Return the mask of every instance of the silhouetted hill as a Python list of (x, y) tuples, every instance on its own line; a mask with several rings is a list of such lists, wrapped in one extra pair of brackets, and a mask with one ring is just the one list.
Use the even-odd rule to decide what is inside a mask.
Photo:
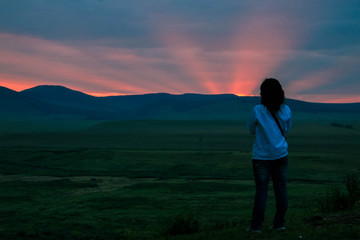
[(0, 115), (2, 119), (11, 119), (15, 118), (17, 119), (33, 117), (39, 117), (44, 115), (41, 110), (37, 109), (36, 103), (35, 105), (30, 101), (26, 98), (24, 98), (17, 92), (10, 89), (4, 87), (0, 87)]
[(317, 103), (307, 102), (291, 99), (287, 99), (286, 102), (293, 110), (293, 111), (306, 112), (336, 112), (340, 113), (344, 112), (353, 113), (360, 113), (360, 103)]
[(91, 101), (95, 101), (95, 97), (86, 94), (79, 91), (72, 90), (68, 88), (62, 86), (50, 85), (40, 85), (20, 92), (20, 96), (21, 95), (45, 101), (50, 103), (61, 104), (59, 105), (70, 104), (74, 105), (81, 104), (87, 104)]
[[(165, 93), (160, 93), (139, 95), (101, 97), (96, 97), (61, 86), (43, 85), (18, 92), (0, 86), (0, 119), (20, 119), (37, 118), (60, 119), (75, 119), (126, 120), (134, 119), (195, 120), (233, 120), (246, 119), (252, 107), (260, 102), (260, 97), (240, 97), (230, 94), (211, 95), (193, 94), (174, 95)], [(360, 113), (360, 103), (346, 104), (329, 104), (305, 102), (291, 99), (287, 99), (287, 103), (291, 108), (293, 112), (318, 113)]]
[[(43, 112), (56, 118), (73, 118), (96, 119), (118, 119), (116, 112), (106, 110), (107, 105), (98, 98), (90, 95), (61, 86), (47, 85), (43, 85), (25, 90), (17, 93), (35, 105)], [(36, 102), (40, 102), (40, 104), (36, 104)]]

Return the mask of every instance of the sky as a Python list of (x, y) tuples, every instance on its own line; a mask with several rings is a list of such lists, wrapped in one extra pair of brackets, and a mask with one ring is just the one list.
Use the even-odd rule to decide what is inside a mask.
[(360, 102), (360, 5), (358, 0), (223, 0), (36, 0), (10, 0), (0, 2), (0, 85), (18, 91), (40, 85), (60, 85), (96, 96), (139, 94), (164, 92), (175, 94), (191, 93), (210, 94), (222, 94), (229, 93), (241, 96), (258, 96), (260, 83), (266, 78), (277, 78), (283, 86), (287, 98), (316, 102)]

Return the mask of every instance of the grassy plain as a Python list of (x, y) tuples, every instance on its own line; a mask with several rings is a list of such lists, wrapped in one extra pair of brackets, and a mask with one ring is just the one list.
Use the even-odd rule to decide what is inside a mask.
[[(207, 239), (360, 239), (359, 206), (345, 212), (325, 213), (320, 211), (318, 200), (326, 194), (332, 186), (340, 186), (345, 191), (342, 181), (346, 173), (359, 173), (360, 137), (360, 122), (349, 119), (354, 129), (337, 128), (331, 125), (331, 121), (320, 121), (316, 124), (305, 121), (296, 123), (288, 137), (290, 156), (288, 187), (290, 204), (287, 219), (287, 232), (268, 231), (274, 211), (274, 195), (270, 192), (266, 215), (265, 230), (259, 235), (249, 236), (245, 231), (250, 219), (254, 189), (251, 165), (251, 150), (253, 138), (248, 135), (245, 122), (213, 121), (133, 121), (99, 122), (82, 121), (74, 122), (2, 122), (0, 129), (0, 239)], [(175, 227), (181, 232), (181, 226), (190, 226), (192, 233), (180, 234), (169, 231)]]

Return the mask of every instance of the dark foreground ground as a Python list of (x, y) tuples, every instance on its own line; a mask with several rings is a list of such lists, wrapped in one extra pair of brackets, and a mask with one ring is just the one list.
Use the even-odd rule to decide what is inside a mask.
[[(269, 229), (274, 211), (274, 195), (270, 192), (264, 232), (250, 237), (245, 231), (250, 219), (254, 189), (251, 166), (251, 147), (253, 139), (248, 135), (244, 122), (188, 121), (118, 121), (120, 122), (16, 123), (4, 122), (0, 130), (0, 239), (200, 239), (360, 239), (360, 201), (348, 207), (345, 200), (348, 194), (344, 180), (359, 173), (360, 137), (359, 127), (355, 121), (352, 129), (332, 125), (330, 121), (316, 124), (302, 122), (294, 126), (288, 140), (290, 147), (290, 158), (288, 186), (289, 195), (288, 230), (284, 232), (277, 232)], [(339, 208), (330, 207), (332, 197)], [(341, 197), (335, 198), (336, 192)]]

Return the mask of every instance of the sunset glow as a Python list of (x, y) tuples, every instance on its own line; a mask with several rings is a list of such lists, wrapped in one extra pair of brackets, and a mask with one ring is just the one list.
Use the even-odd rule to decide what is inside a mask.
[[(194, 13), (188, 5), (167, 6), (168, 10), (151, 12), (139, 5), (134, 16), (145, 16), (136, 24), (132, 25), (128, 22), (119, 22), (120, 26), (132, 26), (121, 30), (113, 27), (118, 35), (104, 29), (103, 35), (97, 35), (96, 28), (89, 26), (89, 32), (82, 32), (76, 40), (67, 35), (65, 31), (69, 26), (64, 18), (64, 29), (58, 29), (60, 37), (46, 37), (46, 30), (42, 35), (24, 31), (10, 31), (0, 30), (0, 85), (18, 91), (41, 85), (60, 85), (96, 96), (107, 96), (164, 92), (175, 94), (191, 93), (210, 94), (224, 94), (230, 93), (240, 96), (258, 96), (260, 83), (267, 77), (277, 78), (282, 82), (287, 97), (306, 101), (327, 102), (360, 102), (360, 94), (354, 90), (359, 88), (359, 59), (360, 48), (359, 44), (341, 45), (341, 39), (331, 45), (328, 40), (325, 41), (319, 37), (311, 39), (317, 32), (312, 22), (303, 17), (308, 13), (305, 7), (287, 5), (282, 7), (286, 10), (281, 11), (272, 3), (255, 4), (249, 3), (243, 5), (233, 2), (239, 12), (230, 17), (229, 12), (221, 12), (212, 16), (209, 12), (218, 12), (217, 8), (205, 10), (194, 6)], [(101, 6), (107, 8), (115, 7), (122, 12), (121, 5), (103, 2)], [(328, 16), (311, 15), (314, 21), (321, 21)], [(104, 14), (103, 21), (112, 24)], [(224, 9), (234, 10), (224, 4)]]
[(272, 77), (276, 71), (291, 54), (290, 50), (294, 48), (297, 44), (298, 39), (294, 39), (294, 35), (291, 32), (291, 18), (286, 16), (286, 14), (278, 15), (272, 12), (267, 11), (263, 5), (249, 12), (248, 15), (239, 19), (239, 26), (237, 30), (237, 35), (235, 39), (234, 44), (238, 50), (233, 65), (233, 74), (231, 87), (231, 91), (239, 95), (255, 95), (259, 93), (258, 87), (266, 77)]

